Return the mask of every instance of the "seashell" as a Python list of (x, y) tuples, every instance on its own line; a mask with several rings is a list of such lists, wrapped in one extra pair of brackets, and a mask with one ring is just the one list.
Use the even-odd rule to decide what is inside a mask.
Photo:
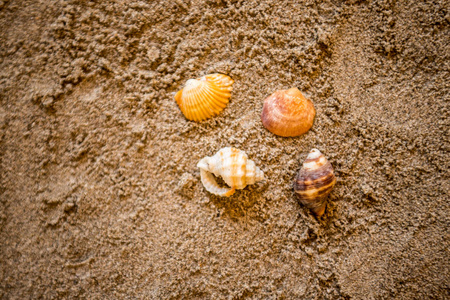
[[(196, 166), (200, 169), (202, 182), (207, 191), (216, 195), (227, 197), (233, 195), (236, 189), (242, 189), (251, 184), (264, 179), (264, 174), (255, 164), (252, 160), (250, 160), (245, 152), (231, 147), (226, 147), (218, 151), (214, 156), (202, 158)], [(229, 187), (221, 187), (212, 174), (218, 177), (220, 176)]]
[(294, 190), (296, 193), (300, 202), (312, 211), (315, 215), (319, 217), (324, 214), (326, 206), (326, 200), (336, 182), (332, 166), (321, 152), (316, 149), (312, 149), (308, 155), (294, 182)]
[(174, 97), (177, 103), (185, 117), (190, 120), (197, 121), (205, 120), (221, 112), (226, 106), (231, 95), (233, 80), (228, 76), (221, 74), (211, 74), (195, 79), (189, 79), (182, 90), (178, 91)]
[(274, 134), (285, 137), (291, 137), (298, 136), (307, 132), (312, 127), (315, 115), (315, 109), (313, 104), (309, 99), (305, 98), (301, 92), (296, 88), (292, 88), (290, 89), (277, 91), (268, 97), (264, 102), (261, 118), (264, 127)]

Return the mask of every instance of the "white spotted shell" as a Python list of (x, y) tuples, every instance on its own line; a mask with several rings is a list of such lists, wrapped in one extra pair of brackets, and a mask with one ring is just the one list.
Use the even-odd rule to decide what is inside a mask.
[[(248, 185), (264, 179), (264, 174), (255, 164), (252, 160), (250, 160), (245, 152), (231, 147), (226, 147), (218, 151), (214, 156), (201, 159), (197, 165), (200, 169), (202, 182), (207, 191), (216, 195), (227, 197), (233, 195), (236, 189), (243, 189)], [(221, 177), (229, 187), (221, 187), (217, 182), (213, 175)]]

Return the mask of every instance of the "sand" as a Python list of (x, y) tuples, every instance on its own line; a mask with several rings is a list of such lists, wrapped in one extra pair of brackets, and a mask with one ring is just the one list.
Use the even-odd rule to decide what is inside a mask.
[[(450, 298), (449, 195), (450, 6), (448, 1), (196, 1), (24, 1), (1, 0), (0, 11), (0, 299), (446, 299)], [(266, 180), (248, 187), (227, 199), (209, 194), (201, 184), (196, 162), (226, 146), (240, 148), (265, 172)], [(276, 90), (298, 87), (314, 103), (317, 113), (312, 130), (297, 138), (282, 138), (269, 133), (260, 122), (263, 100)], [(189, 79), (216, 72), (227, 74), (235, 80), (230, 103), (220, 115), (199, 124), (185, 119), (172, 97)], [(292, 188), (292, 180), (312, 147), (322, 151), (334, 167), (337, 183), (329, 198), (325, 215), (318, 220), (298, 203)]]

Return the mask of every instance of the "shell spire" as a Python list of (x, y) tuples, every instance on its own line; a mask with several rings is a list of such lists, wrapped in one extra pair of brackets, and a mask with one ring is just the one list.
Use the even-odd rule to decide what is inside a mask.
[(323, 215), (325, 211), (327, 198), (336, 182), (333, 169), (330, 163), (320, 151), (316, 149), (312, 149), (308, 155), (294, 181), (294, 190), (297, 195), (300, 202), (312, 211), (315, 215), (319, 217)]
[(274, 134), (285, 137), (292, 137), (301, 135), (307, 132), (312, 127), (315, 115), (315, 109), (313, 104), (309, 99), (305, 98), (301, 92), (296, 88), (292, 88), (290, 89), (277, 91), (268, 97), (264, 102), (261, 118), (264, 127)]
[(231, 95), (233, 80), (228, 76), (221, 74), (210, 74), (196, 79), (189, 79), (186, 83), (184, 88), (175, 94), (174, 98), (180, 109), (186, 118), (193, 121), (202, 121), (212, 117), (220, 113), (226, 106)]
[[(264, 174), (255, 164), (252, 160), (250, 160), (245, 152), (235, 148), (227, 147), (218, 151), (214, 156), (202, 158), (196, 166), (200, 168), (201, 180), (207, 191), (216, 195), (228, 197), (234, 193), (236, 189), (243, 189), (248, 185), (264, 179)], [(213, 175), (221, 177), (229, 187), (221, 187), (217, 182)]]

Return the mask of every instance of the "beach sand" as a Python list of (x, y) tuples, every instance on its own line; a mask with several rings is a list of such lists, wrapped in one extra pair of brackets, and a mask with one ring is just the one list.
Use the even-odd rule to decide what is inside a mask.
[[(0, 7), (0, 299), (444, 299), (450, 298), (449, 213), (449, 180), (450, 8), (447, 1), (195, 1), (2, 1)], [(242, 150), (264, 171), (266, 179), (237, 192), (230, 198), (221, 198), (208, 193), (201, 184), (197, 161), (229, 145)], [(297, 138), (276, 137), (262, 126), (260, 116), (264, 99), (276, 90), (298, 87), (314, 104), (317, 112), (312, 130)], [(217, 116), (199, 124), (186, 120), (172, 97), (188, 79), (219, 72), (235, 79), (229, 105)], [(321, 150), (334, 167), (337, 180), (323, 217), (318, 219), (298, 203), (292, 188), (295, 175), (312, 147)]]

